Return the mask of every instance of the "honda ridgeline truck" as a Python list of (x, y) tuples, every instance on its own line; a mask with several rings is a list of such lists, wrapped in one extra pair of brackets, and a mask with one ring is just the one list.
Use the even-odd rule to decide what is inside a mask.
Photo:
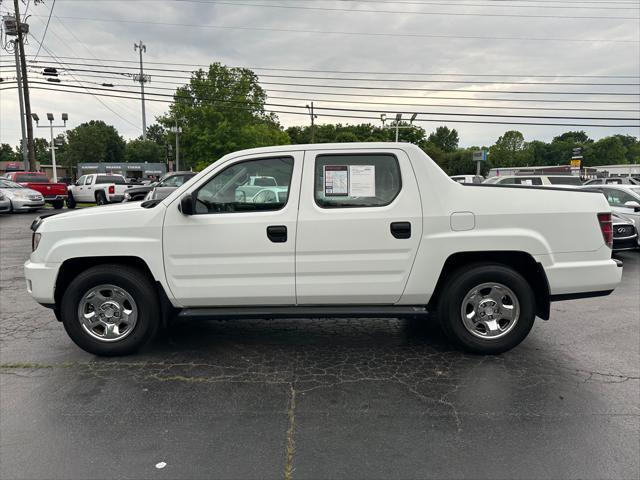
[[(176, 316), (190, 318), (420, 317), (430, 312), (436, 315), (447, 337), (469, 352), (498, 354), (517, 346), (529, 333), (536, 317), (549, 319), (551, 301), (610, 294), (622, 279), (622, 263), (611, 258), (611, 209), (602, 194), (567, 189), (460, 184), (452, 180), (416, 145), (397, 143), (356, 143), (352, 144), (295, 145), (245, 150), (223, 157), (164, 199), (86, 209), (35, 219), (33, 226), (33, 251), (25, 266), (27, 288), (36, 301), (53, 309), (74, 343), (97, 355), (130, 355), (151, 339), (160, 326)], [(236, 194), (255, 177), (271, 177), (289, 192), (255, 202), (250, 196)]]

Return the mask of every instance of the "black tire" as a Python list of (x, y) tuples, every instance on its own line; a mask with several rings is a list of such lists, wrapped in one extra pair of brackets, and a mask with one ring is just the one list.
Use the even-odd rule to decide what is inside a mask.
[(105, 196), (104, 192), (100, 191), (98, 191), (95, 196), (97, 206), (98, 205), (103, 205), (107, 204), (106, 196)]
[(62, 200), (55, 200), (57, 201), (53, 201), (52, 204), (53, 208), (57, 210), (62, 209), (64, 205), (64, 201)]
[[(487, 263), (470, 265), (451, 274), (444, 284), (438, 303), (438, 318), (442, 329), (447, 337), (454, 343), (469, 352), (479, 354), (499, 354), (510, 350), (518, 345), (526, 338), (534, 323), (536, 307), (533, 289), (523, 276), (511, 268), (505, 265)], [(464, 299), (468, 292), (480, 285), (493, 282), (501, 284), (511, 290), (516, 297), (519, 304), (520, 313), (512, 328), (503, 336), (496, 338), (480, 338), (470, 332), (464, 324), (461, 311)]]
[[(134, 353), (151, 340), (157, 333), (161, 318), (157, 293), (152, 282), (144, 273), (137, 269), (125, 265), (115, 264), (106, 264), (89, 268), (77, 276), (66, 289), (60, 307), (61, 318), (65, 329), (70, 337), (79, 347), (92, 354), (103, 356), (115, 356), (128, 355)], [(120, 340), (108, 342), (94, 338), (84, 329), (78, 317), (78, 307), (84, 295), (92, 288), (104, 284), (111, 284), (124, 290), (134, 299), (138, 312), (137, 322), (130, 333)]]
[(71, 194), (69, 194), (66, 201), (67, 207), (69, 209), (75, 209), (76, 207), (76, 202), (74, 198)]

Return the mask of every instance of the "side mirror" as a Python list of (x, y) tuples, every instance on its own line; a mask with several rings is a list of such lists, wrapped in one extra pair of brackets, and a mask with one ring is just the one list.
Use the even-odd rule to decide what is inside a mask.
[(624, 205), (625, 207), (632, 208), (635, 212), (639, 212), (640, 210), (640, 203), (636, 201), (626, 201)]
[(193, 196), (190, 194), (186, 194), (181, 198), (180, 205), (180, 210), (183, 215), (193, 215), (195, 212), (195, 204)]

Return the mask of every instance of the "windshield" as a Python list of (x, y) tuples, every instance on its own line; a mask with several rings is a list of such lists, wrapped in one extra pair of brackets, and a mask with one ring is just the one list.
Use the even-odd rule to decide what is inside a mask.
[(126, 185), (126, 181), (124, 177), (113, 175), (98, 175), (96, 180), (96, 184), (107, 184), (112, 183), (118, 185)]
[(550, 183), (556, 185), (583, 185), (579, 177), (567, 175), (568, 176), (548, 177)]
[(45, 175), (25, 174), (19, 174), (15, 176), (16, 182), (33, 183), (49, 183), (49, 179)]
[(17, 183), (4, 179), (0, 179), (0, 188), (26, 188), (21, 185)]

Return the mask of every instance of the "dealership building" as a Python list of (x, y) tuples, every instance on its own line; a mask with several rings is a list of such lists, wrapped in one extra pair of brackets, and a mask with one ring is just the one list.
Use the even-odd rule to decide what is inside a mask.
[(145, 179), (151, 177), (159, 177), (163, 175), (167, 172), (166, 164), (162, 163), (111, 163), (104, 162), (100, 163), (78, 163), (78, 177), (88, 174), (98, 173), (119, 174), (129, 178), (136, 178)]

